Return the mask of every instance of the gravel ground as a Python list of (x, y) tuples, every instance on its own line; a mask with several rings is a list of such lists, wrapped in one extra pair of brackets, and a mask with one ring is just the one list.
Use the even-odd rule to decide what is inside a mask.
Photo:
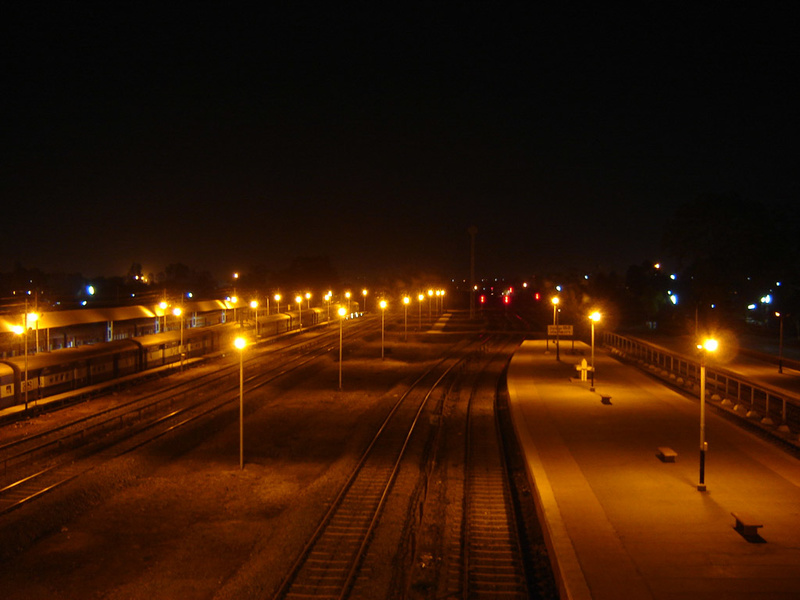
[[(350, 471), (375, 424), (379, 423), (397, 394), (392, 391), (401, 379), (410, 377), (443, 351), (442, 345), (409, 343), (390, 346), (386, 361), (380, 361), (380, 340), (344, 356), (344, 392), (337, 392), (338, 366), (330, 356), (323, 364), (248, 395), (245, 428), (245, 470), (238, 469), (238, 407), (234, 407), (197, 429), (148, 446), (134, 454), (118, 459), (46, 498), (12, 513), (0, 523), (0, 574), (4, 599), (141, 598), (240, 599), (269, 597), (326, 508), (326, 503)], [(391, 560), (386, 561), (386, 573), (375, 573), (376, 589), (392, 580)]]

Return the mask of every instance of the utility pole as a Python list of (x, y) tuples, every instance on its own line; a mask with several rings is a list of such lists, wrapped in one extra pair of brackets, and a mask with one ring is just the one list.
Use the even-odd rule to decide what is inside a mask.
[(477, 232), (477, 227), (473, 225), (468, 228), (468, 232), (470, 236), (470, 282), (469, 297), (470, 319), (475, 319), (475, 288), (476, 284), (475, 277), (475, 240)]

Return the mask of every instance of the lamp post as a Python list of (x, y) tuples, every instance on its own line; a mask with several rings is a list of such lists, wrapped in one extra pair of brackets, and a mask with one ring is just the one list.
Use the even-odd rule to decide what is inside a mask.
[(552, 302), (554, 310), (554, 324), (556, 332), (556, 343), (557, 361), (560, 361), (559, 333), (558, 328), (558, 305), (560, 301), (559, 296), (552, 297)]
[(419, 304), (419, 310), (418, 317), (419, 321), (418, 328), (421, 332), (421, 324), (422, 304), (425, 297), (421, 292), (418, 296)]
[(22, 382), (24, 390), (24, 406), (26, 413), (28, 409), (28, 346), (27, 342), (28, 334), (27, 320), (28, 322), (27, 301), (25, 311), (23, 318), (23, 326), (15, 326), (11, 328), (13, 332), (18, 335), (23, 336), (24, 356), (24, 381)]
[(591, 378), (590, 391), (594, 391), (595, 360), (595, 324), (601, 320), (601, 314), (597, 311), (595, 311), (588, 316), (591, 322)]
[(351, 293), (352, 292), (348, 291), (344, 293), (348, 303), (347, 311), (348, 313), (351, 312)]
[(305, 297), (307, 301), (307, 307), (309, 311), (310, 309), (310, 299), (312, 295), (310, 292), (305, 293)]
[(274, 296), (274, 300), (276, 301), (276, 314), (280, 313), (280, 301), (282, 297), (280, 294), (276, 293)]
[(403, 297), (404, 311), (404, 341), (407, 341), (407, 324), (408, 310), (408, 306), (411, 300), (411, 298), (407, 295)]
[(326, 300), (327, 306), (327, 321), (330, 321), (330, 307), (332, 296), (332, 292), (328, 291), (324, 298)]
[(258, 309), (259, 303), (255, 300), (250, 301), (250, 306), (254, 313), (254, 317), (256, 328), (256, 336), (260, 338), (259, 330), (258, 313)]
[(367, 312), (367, 298), (368, 290), (363, 288), (362, 292), (364, 303), (363, 312)]
[(775, 316), (779, 318), (779, 351), (778, 370), (779, 374), (783, 372), (782, 368), (783, 358), (783, 320), (784, 322), (783, 313), (775, 312)]
[(163, 316), (163, 321), (164, 323), (163, 328), (163, 332), (167, 332), (167, 313), (166, 311), (168, 307), (168, 303), (165, 301), (161, 301), (163, 302), (160, 302), (159, 306), (162, 310)]
[(237, 308), (236, 306), (238, 302), (238, 297), (234, 295), (230, 299), (231, 304), (233, 304), (234, 314), (234, 322), (238, 321), (237, 320)]
[(343, 331), (343, 323), (345, 315), (348, 314), (344, 307), (339, 307), (338, 312), (340, 324), (340, 334), (339, 338), (340, 343), (339, 356), (339, 391), (343, 390), (342, 389), (342, 363)]
[(387, 303), (386, 300), (381, 300), (379, 304), (381, 311), (381, 357), (383, 361), (385, 357), (385, 311), (387, 307)]
[(240, 378), (239, 385), (240, 407), (240, 417), (239, 421), (240, 437), (240, 450), (239, 454), (240, 462), (240, 469), (243, 469), (244, 458), (243, 425), (244, 420), (243, 397), (243, 384), (244, 380), (243, 373), (243, 354), (246, 343), (245, 337), (237, 337), (234, 342), (234, 346), (239, 350), (240, 356)]
[(299, 320), (298, 321), (298, 328), (301, 329), (302, 327), (302, 300), (303, 300), (302, 296), (298, 295), (297, 297), (296, 295), (295, 301), (298, 305)]
[(183, 313), (182, 308), (176, 307), (173, 309), (173, 313), (176, 317), (180, 317), (180, 345), (179, 349), (180, 355), (180, 368), (182, 372), (184, 365), (184, 322)]
[(699, 476), (699, 482), (697, 486), (698, 491), (706, 491), (706, 487), (704, 479), (705, 475), (705, 456), (707, 448), (707, 444), (705, 440), (705, 399), (706, 367), (705, 363), (707, 353), (716, 351), (718, 347), (717, 340), (709, 338), (704, 341), (702, 345), (697, 345), (700, 352), (700, 453)]

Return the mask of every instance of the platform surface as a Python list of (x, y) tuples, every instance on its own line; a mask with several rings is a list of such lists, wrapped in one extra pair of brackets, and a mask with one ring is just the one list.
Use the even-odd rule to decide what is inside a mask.
[[(800, 599), (800, 461), (718, 415), (710, 406), (706, 413), (706, 492), (698, 491), (700, 410), (698, 401), (679, 394), (641, 372), (596, 350), (595, 392), (576, 375), (575, 365), (591, 354), (588, 347), (576, 343), (576, 353), (546, 351), (545, 341), (527, 341), (517, 350), (509, 366), (508, 379), (510, 410), (534, 486), (562, 598), (589, 599)], [(758, 536), (747, 539), (734, 529), (733, 511), (755, 515), (763, 524)], [(657, 448), (667, 446), (678, 452), (674, 463), (659, 461)], [(611, 396), (610, 404), (601, 403), (601, 396)]]

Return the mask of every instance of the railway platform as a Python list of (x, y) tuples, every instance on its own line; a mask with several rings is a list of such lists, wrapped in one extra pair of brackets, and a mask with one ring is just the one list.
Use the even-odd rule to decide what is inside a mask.
[(576, 354), (546, 352), (545, 341), (526, 341), (514, 355), (508, 369), (509, 408), (534, 487), (539, 513), (562, 599), (570, 599), (778, 599), (800, 599), (800, 460), (736, 425), (709, 406), (705, 416), (708, 447), (705, 466), (706, 492), (698, 491), (700, 403), (667, 388), (641, 372), (596, 350), (596, 375), (594, 392), (574, 368), (591, 353), (586, 345), (576, 344)]

